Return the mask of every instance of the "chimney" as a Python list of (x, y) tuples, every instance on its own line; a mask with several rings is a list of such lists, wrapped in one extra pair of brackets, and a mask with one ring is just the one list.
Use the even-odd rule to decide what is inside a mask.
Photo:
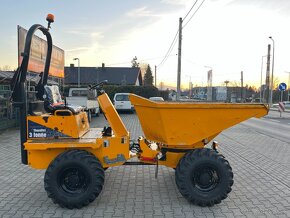
[(74, 64), (70, 64), (70, 67), (73, 68), (74, 66)]
[(102, 63), (102, 68), (105, 68), (105, 63)]

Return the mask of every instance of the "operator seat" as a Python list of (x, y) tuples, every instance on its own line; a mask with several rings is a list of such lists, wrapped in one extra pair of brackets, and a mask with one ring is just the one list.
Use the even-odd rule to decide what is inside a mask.
[(44, 88), (45, 89), (44, 106), (45, 110), (50, 113), (54, 113), (57, 110), (66, 110), (64, 109), (70, 110), (73, 114), (77, 114), (82, 111), (84, 111), (84, 109), (82, 106), (74, 105), (66, 105), (62, 99), (60, 93), (59, 94), (59, 89), (57, 85), (50, 85), (52, 86), (45, 85)]

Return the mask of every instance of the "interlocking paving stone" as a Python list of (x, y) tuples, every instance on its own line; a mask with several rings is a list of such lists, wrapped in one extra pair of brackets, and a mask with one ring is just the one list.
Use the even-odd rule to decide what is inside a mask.
[[(225, 131), (216, 138), (221, 143), (219, 148), (229, 161), (233, 169), (234, 175), (234, 184), (228, 198), (218, 205), (211, 207), (199, 207), (191, 204), (184, 199), (177, 189), (175, 182), (175, 170), (160, 165), (157, 181), (155, 177), (155, 166), (124, 166), (109, 168), (106, 172), (106, 179), (103, 191), (97, 199), (88, 206), (81, 209), (68, 210), (55, 205), (47, 196), (43, 186), (44, 171), (32, 169), (20, 163), (19, 130), (11, 129), (0, 133), (0, 217), (265, 217), (290, 217), (290, 147), (288, 143), (279, 140), (254, 131), (240, 124)], [(133, 114), (120, 114), (133, 139), (143, 134), (137, 116)], [(94, 118), (91, 125), (95, 127), (102, 127), (107, 124), (102, 114), (100, 117)]]

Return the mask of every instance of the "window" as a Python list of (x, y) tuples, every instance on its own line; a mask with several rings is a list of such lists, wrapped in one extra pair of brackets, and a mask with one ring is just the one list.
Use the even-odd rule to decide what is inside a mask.
[(129, 101), (129, 96), (127, 95), (121, 94), (123, 95), (117, 95), (116, 97), (116, 101)]
[(88, 95), (88, 91), (86, 90), (73, 90), (72, 92), (72, 96), (87, 96)]
[(95, 100), (97, 96), (96, 91), (94, 90), (72, 90), (72, 96), (84, 97), (88, 97), (89, 100)]

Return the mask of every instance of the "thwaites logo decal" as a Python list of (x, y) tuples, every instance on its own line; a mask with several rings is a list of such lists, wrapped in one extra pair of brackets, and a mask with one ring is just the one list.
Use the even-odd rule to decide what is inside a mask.
[(50, 138), (61, 137), (65, 137), (67, 138), (71, 136), (69, 136), (58, 131), (44, 126), (29, 120), (28, 123), (28, 138)]

